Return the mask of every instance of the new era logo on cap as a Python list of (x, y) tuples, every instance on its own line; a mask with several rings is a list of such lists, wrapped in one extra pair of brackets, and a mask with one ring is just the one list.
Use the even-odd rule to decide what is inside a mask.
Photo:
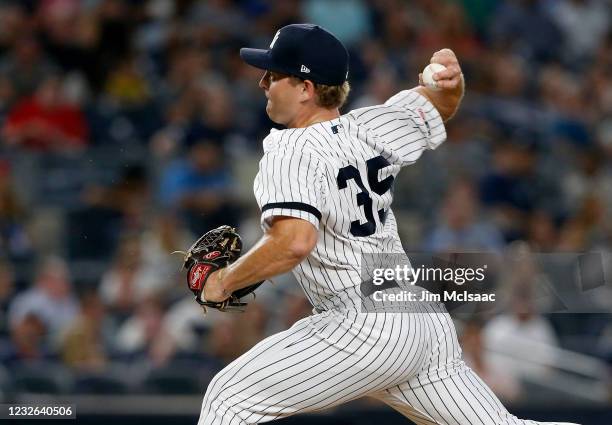
[(304, 65), (301, 65), (301, 67), (300, 72), (305, 73), (310, 73), (310, 69)]

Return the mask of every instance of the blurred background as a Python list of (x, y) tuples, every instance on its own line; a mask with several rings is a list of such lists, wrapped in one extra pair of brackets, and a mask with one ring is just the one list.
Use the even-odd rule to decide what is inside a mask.
[[(284, 276), (261, 288), (245, 314), (204, 314), (187, 293), (175, 250), (184, 249), (202, 232), (221, 224), (236, 225), (250, 246), (261, 234), (252, 183), (262, 151), (260, 143), (273, 125), (265, 115), (265, 98), (256, 85), (262, 73), (240, 62), (239, 47), (267, 47), (278, 27), (295, 22), (315, 22), (334, 32), (349, 47), (351, 95), (345, 110), (380, 103), (401, 89), (412, 88), (433, 52), (447, 46), (457, 53), (465, 74), (467, 94), (459, 114), (448, 124), (448, 142), (401, 173), (396, 183), (394, 210), (407, 251), (469, 251), (533, 253), (600, 252), (605, 280), (612, 282), (609, 251), (612, 244), (612, 2), (608, 0), (207, 0), (1, 0), (0, 13), (0, 402), (27, 402), (46, 400), (76, 404), (80, 423), (196, 423), (205, 386), (216, 372), (265, 336), (286, 328), (312, 310), (291, 276)], [(508, 281), (511, 295), (504, 309), (482, 320), (457, 321), (466, 360), (515, 413), (537, 419), (574, 421), (586, 424), (611, 424), (612, 290), (602, 284), (593, 295), (597, 302), (582, 314), (540, 314), (530, 291), (542, 277), (536, 261), (520, 261)], [(361, 400), (323, 414), (289, 419), (285, 423), (384, 424), (407, 423), (398, 414), (369, 400)]]

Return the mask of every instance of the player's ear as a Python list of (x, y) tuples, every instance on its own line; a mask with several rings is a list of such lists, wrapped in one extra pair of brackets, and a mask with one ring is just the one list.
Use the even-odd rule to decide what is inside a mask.
[(312, 99), (316, 96), (316, 92), (315, 85), (312, 81), (308, 80), (303, 80), (302, 93), (301, 92), (302, 98), (302, 100), (306, 101)]

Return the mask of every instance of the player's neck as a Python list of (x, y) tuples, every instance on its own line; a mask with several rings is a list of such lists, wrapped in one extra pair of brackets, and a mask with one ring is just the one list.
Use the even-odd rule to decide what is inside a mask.
[(339, 110), (337, 108), (333, 109), (328, 109), (319, 107), (311, 110), (306, 110), (303, 114), (299, 114), (294, 120), (287, 125), (288, 128), (304, 128), (319, 122), (327, 121), (332, 120), (340, 116)]

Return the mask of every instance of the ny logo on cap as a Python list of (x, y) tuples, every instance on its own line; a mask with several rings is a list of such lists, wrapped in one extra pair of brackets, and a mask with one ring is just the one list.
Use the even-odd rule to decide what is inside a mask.
[(304, 65), (301, 65), (301, 67), (300, 72), (305, 73), (310, 73), (310, 69)]
[(280, 34), (280, 30), (278, 30), (275, 35), (270, 45), (270, 49), (272, 49)]

